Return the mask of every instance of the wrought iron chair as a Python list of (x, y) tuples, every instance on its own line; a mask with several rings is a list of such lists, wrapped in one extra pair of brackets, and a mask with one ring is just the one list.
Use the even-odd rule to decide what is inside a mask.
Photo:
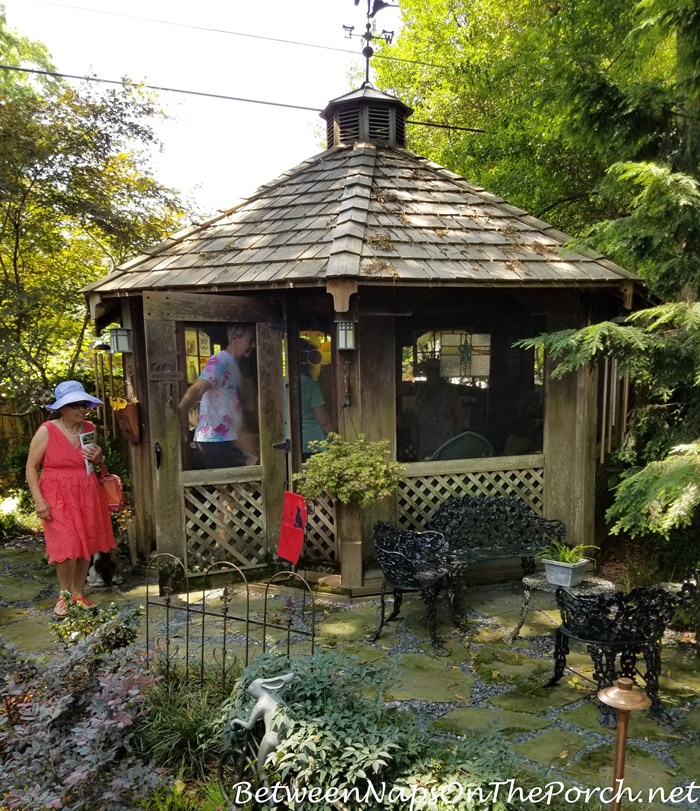
[[(677, 595), (661, 587), (636, 588), (628, 593), (619, 592), (600, 595), (574, 595), (561, 586), (556, 592), (556, 599), (561, 615), (562, 623), (556, 631), (554, 655), (554, 673), (545, 686), (553, 686), (563, 677), (571, 639), (585, 644), (594, 664), (593, 678), (598, 689), (612, 685), (618, 675), (633, 678), (637, 673), (643, 678), (647, 694), (651, 700), (650, 713), (661, 715), (658, 683), (661, 667), (661, 643), (664, 631), (676, 611)], [(614, 728), (616, 721), (614, 709), (600, 703), (600, 721), (603, 726)], [(645, 673), (638, 673), (637, 656), (642, 656), (645, 664)], [(619, 674), (616, 668), (616, 660), (619, 655)]]
[[(447, 655), (437, 636), (436, 627), (436, 604), (438, 593), (449, 577), (450, 571), (450, 555), (447, 542), (442, 534), (434, 531), (418, 532), (411, 530), (398, 529), (384, 522), (378, 522), (374, 529), (376, 555), (384, 577), (381, 593), (379, 627), (367, 638), (373, 642), (379, 637), (384, 625), (398, 617), (402, 603), (404, 592), (418, 591), (425, 604), (431, 641), (437, 653)], [(389, 587), (393, 592), (393, 612), (385, 619), (385, 595)]]

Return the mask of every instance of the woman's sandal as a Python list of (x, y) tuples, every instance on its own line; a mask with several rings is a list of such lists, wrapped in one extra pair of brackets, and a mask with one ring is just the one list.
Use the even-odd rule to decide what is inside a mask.
[(81, 596), (75, 598), (71, 598), (71, 602), (81, 607), (86, 608), (92, 607), (94, 604), (81, 595)]
[(54, 617), (61, 619), (65, 618), (67, 614), (67, 605), (66, 601), (63, 597), (59, 597), (53, 610)]

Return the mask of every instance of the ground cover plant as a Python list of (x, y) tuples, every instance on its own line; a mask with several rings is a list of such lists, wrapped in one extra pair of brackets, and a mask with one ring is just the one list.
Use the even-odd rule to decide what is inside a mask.
[[(232, 715), (246, 719), (254, 701), (245, 690), (252, 679), (293, 670), (296, 678), (286, 696), (291, 722), (269, 764), (268, 779), (298, 789), (314, 787), (349, 789), (364, 811), (406, 807), (406, 797), (412, 798), (413, 808), (440, 811), (507, 811), (535, 806), (492, 799), (491, 784), (512, 779), (524, 786), (546, 785), (547, 775), (523, 772), (500, 734), (440, 737), (419, 724), (413, 712), (403, 712), (385, 701), (386, 687), (395, 676), (392, 667), (329, 650), (290, 659), (270, 654), (258, 657), (241, 675), (235, 668), (222, 676), (221, 667), (211, 660), (202, 671), (156, 659), (149, 670), (143, 656), (132, 646), (113, 647), (125, 638), (114, 635), (118, 614), (45, 660), (22, 656), (9, 645), (0, 645), (0, 668), (3, 674), (0, 716), (0, 808), (18, 811), (55, 808), (112, 811), (220, 811), (227, 806), (216, 778), (216, 765), (226, 743), (224, 734)], [(304, 798), (289, 802), (289, 809), (329, 811), (337, 806)], [(556, 798), (550, 808), (578, 808), (577, 804), (558, 805)]]
[(0, 640), (0, 670), (3, 674), (0, 690), (3, 703), (0, 707), (0, 803), (12, 811), (36, 811), (40, 809), (64, 808), (72, 811), (133, 808), (140, 798), (148, 795), (159, 785), (162, 775), (135, 756), (133, 741), (134, 721), (142, 713), (147, 690), (156, 678), (148, 673), (144, 657), (130, 647), (113, 647), (122, 644), (121, 617), (114, 617), (63, 650), (41, 660), (26, 657)]
[[(386, 689), (396, 674), (385, 661), (372, 663), (337, 651), (322, 651), (312, 655), (291, 658), (268, 655), (257, 657), (242, 675), (230, 700), (224, 703), (221, 724), (225, 728), (230, 717), (246, 719), (254, 702), (245, 690), (254, 678), (269, 677), (293, 671), (296, 677), (283, 693), (288, 726), (280, 731), (280, 744), (266, 763), (266, 785), (280, 784), (285, 806), (298, 811), (333, 811), (343, 807), (361, 808), (365, 811), (409, 807), (437, 811), (504, 811), (534, 807), (525, 800), (512, 804), (493, 796), (493, 784), (511, 779), (524, 785), (546, 785), (546, 774), (525, 773), (498, 733), (463, 737), (434, 735), (420, 726), (413, 712), (404, 712), (386, 702)], [(317, 786), (327, 795), (312, 800), (307, 792)], [(570, 802), (559, 807), (573, 809), (583, 806)], [(592, 811), (597, 807), (595, 801), (585, 807)], [(549, 807), (558, 808), (558, 801), (554, 798)], [(343, 805), (343, 795), (350, 801)]]

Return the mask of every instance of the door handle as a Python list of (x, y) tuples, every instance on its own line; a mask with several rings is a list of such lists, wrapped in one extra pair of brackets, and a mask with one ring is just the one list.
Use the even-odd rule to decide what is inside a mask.
[(155, 457), (156, 461), (156, 468), (159, 469), (161, 464), (162, 450), (160, 443), (157, 440), (154, 444)]

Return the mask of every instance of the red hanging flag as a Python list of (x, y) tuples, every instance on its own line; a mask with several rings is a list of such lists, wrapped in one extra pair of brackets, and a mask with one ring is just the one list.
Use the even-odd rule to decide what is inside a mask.
[(289, 561), (296, 566), (302, 550), (307, 518), (307, 504), (303, 497), (293, 492), (285, 491), (284, 496), (282, 521), (281, 525), (280, 536), (277, 553), (279, 557)]

